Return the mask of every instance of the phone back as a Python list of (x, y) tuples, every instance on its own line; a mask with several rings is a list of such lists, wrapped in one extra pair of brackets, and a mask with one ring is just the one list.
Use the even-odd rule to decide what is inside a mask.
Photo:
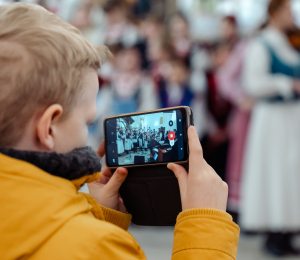
[[(128, 177), (121, 187), (120, 192), (121, 195), (127, 210), (133, 216), (132, 221), (135, 225), (154, 226), (174, 226), (176, 223), (176, 219), (178, 215), (182, 210), (180, 193), (179, 188), (178, 181), (173, 172), (168, 169), (166, 165), (156, 165), (158, 166), (145, 167), (129, 168)], [(188, 164), (183, 165), (188, 172)]]

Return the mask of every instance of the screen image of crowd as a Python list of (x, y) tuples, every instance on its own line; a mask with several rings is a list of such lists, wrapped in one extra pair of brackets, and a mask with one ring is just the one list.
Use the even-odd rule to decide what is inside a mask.
[[(151, 163), (177, 160), (178, 156), (178, 145), (176, 112), (169, 113), (159, 113), (137, 116), (121, 118), (117, 119), (117, 137), (118, 159), (118, 164), (121, 165), (134, 164)], [(172, 142), (169, 138), (169, 133), (174, 135), (174, 141)]]

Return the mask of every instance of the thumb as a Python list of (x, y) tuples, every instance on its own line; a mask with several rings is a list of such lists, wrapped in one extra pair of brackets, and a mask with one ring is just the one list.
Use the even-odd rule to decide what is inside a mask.
[(124, 168), (117, 168), (117, 169), (108, 182), (105, 186), (105, 192), (108, 194), (113, 196), (114, 195), (118, 193), (120, 188), (122, 184), (125, 180), (128, 174), (128, 170)]
[(168, 169), (169, 169), (174, 172), (175, 175), (178, 180), (179, 185), (181, 194), (185, 193), (187, 185), (188, 174), (186, 170), (180, 165), (174, 163), (170, 163), (167, 165)]

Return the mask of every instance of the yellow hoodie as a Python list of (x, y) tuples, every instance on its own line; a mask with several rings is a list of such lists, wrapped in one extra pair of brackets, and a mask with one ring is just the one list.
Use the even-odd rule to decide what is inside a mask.
[[(44, 260), (93, 259), (146, 259), (142, 250), (132, 236), (126, 231), (130, 223), (131, 215), (122, 213), (99, 206), (91, 196), (78, 192), (79, 187), (85, 182), (90, 182), (99, 177), (99, 173), (76, 180), (72, 182), (62, 178), (51, 175), (29, 163), (0, 154), (0, 181), (1, 185), (0, 194), (0, 259), (8, 260), (13, 259), (40, 259)], [(184, 211), (178, 216), (174, 234), (174, 240), (172, 260), (183, 259), (201, 259), (206, 260), (215, 259), (236, 259), (239, 230), (238, 226), (233, 223), (231, 218), (227, 213), (216, 210), (206, 209), (193, 209)]]

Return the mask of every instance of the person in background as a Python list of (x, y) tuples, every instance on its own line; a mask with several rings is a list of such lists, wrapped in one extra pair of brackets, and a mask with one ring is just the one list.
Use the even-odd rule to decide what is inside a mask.
[(169, 138), (168, 137), (169, 131), (167, 131), (164, 139), (164, 144), (169, 143)]
[(152, 110), (157, 108), (157, 98), (154, 83), (150, 77), (149, 77), (140, 70), (140, 65), (141, 59), (138, 50), (135, 48), (121, 48), (115, 57), (116, 61), (116, 67), (114, 72), (111, 76), (111, 84), (113, 92), (113, 103), (112, 103), (114, 114), (132, 113), (132, 112)]
[(147, 149), (148, 147), (148, 137), (147, 132), (144, 132), (143, 134), (144, 144), (143, 148)]
[(155, 135), (154, 133), (151, 137), (151, 139), (149, 143), (149, 147), (151, 151), (152, 154), (152, 149), (155, 147), (160, 145), (160, 143), (158, 143), (155, 139)]
[(125, 139), (125, 150), (127, 154), (128, 154), (131, 149), (132, 149), (132, 145), (130, 131), (129, 129), (126, 130)]
[(129, 136), (130, 140), (130, 144), (131, 150), (134, 148), (133, 139), (134, 138), (133, 131), (134, 130), (130, 129)]
[(111, 100), (111, 104), (108, 106), (112, 108), (113, 115), (134, 112), (152, 110), (157, 108), (157, 100), (154, 83), (150, 77), (149, 77), (141, 71), (140, 66), (141, 61), (139, 53), (137, 49), (133, 47), (127, 48), (119, 44), (119, 50), (115, 54), (115, 66), (113, 72), (108, 76), (108, 80), (110, 83), (109, 89), (110, 89), (109, 93), (104, 90), (105, 95), (103, 99), (109, 100)]
[(247, 40), (241, 40), (237, 43), (237, 28), (234, 17), (228, 17), (223, 20), (223, 37), (228, 39), (229, 42), (235, 42), (233, 48), (225, 62), (218, 69), (216, 75), (216, 80), (220, 94), (234, 106), (229, 119), (229, 146), (226, 169), (225, 178), (229, 186), (229, 190), (228, 209), (235, 214), (239, 212), (240, 192), (241, 178), (244, 154), (244, 150), (250, 118), (251, 111), (254, 104), (254, 99), (245, 93), (242, 84), (242, 70), (247, 44)]
[(200, 140), (204, 139), (208, 133), (209, 129), (209, 116), (207, 106), (207, 96), (208, 84), (206, 74), (207, 67), (209, 62), (208, 63), (209, 58), (206, 50), (200, 46), (194, 46), (191, 56), (191, 64), (189, 80), (190, 91), (192, 92), (194, 97), (191, 106), (193, 110), (194, 114), (194, 124), (197, 129)]
[(149, 57), (149, 48), (150, 44), (155, 45), (158, 41), (159, 43), (164, 36), (165, 32), (165, 28), (161, 18), (158, 16), (154, 14), (149, 14), (144, 18), (146, 19), (141, 20), (140, 27), (140, 32), (141, 36), (137, 44), (136, 45), (140, 52), (141, 53), (142, 61), (141, 66), (142, 64), (142, 69), (149, 70), (150, 70), (151, 62), (151, 57)]
[(246, 149), (243, 176), (241, 210), (241, 217), (240, 224), (245, 230), (254, 231), (268, 231), (265, 247), (269, 253), (278, 256), (284, 256), (290, 254), (299, 254), (299, 250), (294, 247), (292, 239), (295, 233), (300, 230), (300, 144), (300, 102), (299, 98), (300, 88), (300, 54), (290, 45), (285, 32), (294, 27), (290, 0), (271, 0), (268, 9), (269, 19), (267, 27), (251, 42), (246, 52), (243, 74), (244, 87), (247, 93), (256, 99), (251, 118), (249, 133)]
[(238, 25), (235, 16), (231, 16), (226, 16), (222, 19), (221, 26), (221, 40), (229, 44), (231, 49), (233, 49), (235, 45), (239, 40), (240, 36), (239, 38)]
[(152, 7), (152, 1), (150, 0), (128, 0), (126, 1), (131, 2), (132, 15), (136, 18), (143, 18), (151, 11)]
[[(222, 19), (220, 29), (220, 36), (218, 40), (209, 47), (210, 61), (209, 65), (206, 69), (206, 78), (207, 90), (206, 92), (208, 112), (207, 111), (208, 117), (202, 116), (202, 118), (207, 118), (207, 135), (203, 137), (203, 142), (205, 153), (205, 158), (218, 173), (222, 179), (225, 179), (228, 163), (227, 154), (228, 156), (229, 138), (230, 131), (229, 126), (232, 107), (231, 100), (222, 92), (222, 85), (223, 81), (218, 79), (218, 72), (224, 68), (226, 69), (228, 65), (226, 63), (237, 43), (239, 39), (237, 24), (235, 17), (231, 16), (227, 16)], [(193, 71), (191, 85), (192, 87), (202, 80), (201, 73), (193, 79), (195, 73)], [(201, 54), (205, 57), (205, 53), (203, 49), (201, 53), (196, 53), (196, 56), (200, 61), (202, 57), (197, 55)], [(196, 65), (198, 61), (193, 61)]]
[(103, 38), (105, 27), (105, 15), (99, 0), (87, 0), (79, 1), (77, 0), (77, 4), (73, 3), (76, 7), (74, 16), (71, 18), (70, 23), (81, 31), (84, 36), (95, 45), (103, 44), (104, 40), (104, 36)]
[(138, 136), (136, 128), (133, 132), (133, 140), (132, 138), (133, 142), (133, 146), (134, 152), (137, 152), (138, 142)]
[(165, 134), (164, 129), (161, 129), (161, 140), (159, 141), (163, 141), (165, 138)]
[(170, 17), (167, 26), (170, 41), (174, 49), (177, 56), (185, 62), (188, 67), (190, 67), (190, 58), (192, 46), (192, 40), (190, 34), (190, 29), (188, 21), (186, 17), (181, 13), (176, 13)]
[(154, 83), (151, 77), (141, 71), (140, 62), (140, 53), (135, 47), (124, 47), (121, 43), (113, 46), (114, 59), (110, 59), (108, 62), (103, 64), (103, 73), (99, 72), (101, 77), (105, 83), (99, 91), (97, 102), (98, 108), (98, 114), (95, 120), (95, 125), (98, 130), (92, 132), (95, 134), (89, 136), (89, 144), (93, 145), (94, 141), (103, 138), (103, 119), (108, 116), (110, 116), (127, 113), (132, 113), (140, 111), (145, 111), (157, 109), (159, 107), (157, 94)]
[(144, 145), (144, 136), (142, 130), (140, 130), (138, 134), (138, 144), (140, 149), (142, 149)]
[(138, 41), (140, 36), (139, 33), (138, 28), (129, 21), (127, 17), (128, 15), (128, 3), (124, 0), (109, 0), (104, 3), (103, 8), (107, 18), (107, 22), (105, 30), (104, 43), (107, 45), (111, 45), (120, 43), (127, 47), (131, 47), (135, 45)]
[(217, 72), (220, 67), (223, 66), (229, 56), (231, 49), (231, 45), (223, 40), (215, 43), (210, 47), (211, 67), (206, 71), (207, 87), (207, 104), (210, 122), (210, 125), (207, 137), (203, 141), (204, 151), (205, 151), (204, 155), (206, 159), (210, 164), (218, 173), (221, 178), (225, 179), (228, 146), (229, 142), (228, 123), (231, 110), (231, 103), (224, 97), (220, 91), (217, 79)]
[(114, 72), (110, 75), (111, 79), (111, 85), (113, 92), (113, 96), (112, 107), (115, 115), (119, 114), (136, 112), (138, 110), (139, 102), (138, 97), (142, 82), (142, 74), (140, 70), (140, 58), (139, 54), (137, 50), (133, 48), (126, 48), (121, 45), (119, 50), (115, 56), (116, 66)]
[(161, 107), (164, 108), (176, 106), (190, 106), (193, 99), (193, 95), (189, 89), (188, 82), (188, 70), (186, 64), (180, 58), (175, 60), (171, 60), (169, 64), (169, 70), (165, 81), (162, 81), (159, 86), (159, 92), (161, 104)]
[(150, 74), (154, 81), (158, 89), (162, 81), (164, 81), (166, 78), (170, 68), (170, 60), (175, 58), (176, 56), (173, 47), (169, 42), (162, 38), (161, 38), (156, 41), (149, 41), (147, 51), (147, 56), (150, 63), (149, 68)]
[(124, 136), (123, 131), (121, 128), (118, 130), (117, 137), (117, 143), (118, 153), (119, 155), (125, 152), (124, 142), (125, 138), (125, 134)]

